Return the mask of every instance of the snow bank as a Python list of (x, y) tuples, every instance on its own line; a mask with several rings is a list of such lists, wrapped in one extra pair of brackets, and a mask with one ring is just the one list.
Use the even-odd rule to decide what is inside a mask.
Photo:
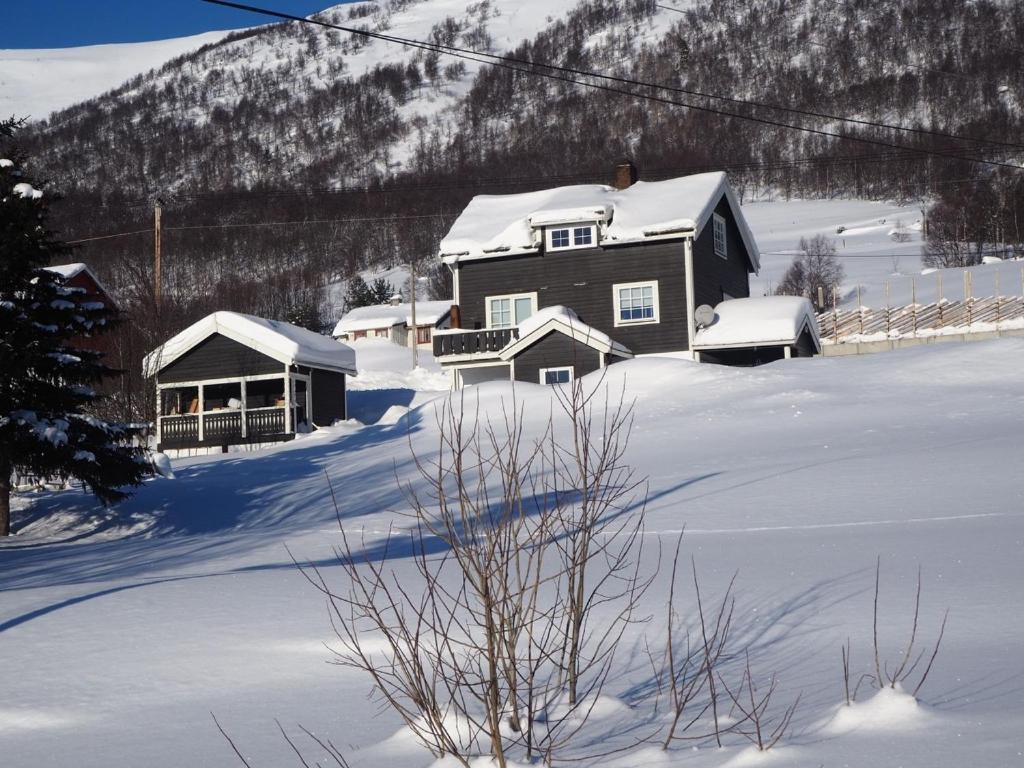
[(145, 357), (143, 364), (144, 375), (152, 376), (212, 335), (217, 333), (261, 352), (287, 365), (306, 365), (356, 375), (355, 353), (352, 348), (333, 339), (291, 324), (238, 313), (221, 311), (207, 316), (182, 331)]
[(802, 297), (780, 296), (768, 296), (725, 300), (715, 307), (715, 320), (711, 325), (698, 330), (695, 336), (694, 347), (700, 349), (747, 346), (762, 344), (791, 344), (795, 342), (805, 327), (809, 328), (815, 340), (819, 338), (817, 321), (810, 301)]
[(823, 727), (824, 732), (831, 735), (840, 735), (856, 730), (910, 730), (920, 725), (926, 718), (925, 712), (914, 697), (897, 686), (896, 688), (887, 687), (882, 689), (869, 700), (840, 706), (833, 718)]
[[(602, 241), (606, 243), (628, 243), (653, 238), (693, 233), (699, 235), (722, 196), (726, 195), (737, 214), (739, 207), (723, 173), (713, 172), (654, 182), (638, 182), (623, 191), (604, 185), (576, 185), (510, 195), (480, 195), (473, 198), (440, 244), (440, 253), (449, 263), (499, 254), (520, 254), (535, 251), (540, 245), (536, 227), (559, 223), (597, 222), (603, 226)], [(757, 247), (740, 214), (738, 224), (756, 270), (758, 263)]]

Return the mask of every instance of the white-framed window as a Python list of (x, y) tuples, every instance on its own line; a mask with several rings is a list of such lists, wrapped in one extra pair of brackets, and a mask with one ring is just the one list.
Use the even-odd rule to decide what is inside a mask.
[(659, 323), (659, 308), (658, 285), (657, 281), (642, 282), (614, 285), (613, 289), (614, 311), (615, 309), (614, 326), (645, 324)]
[(534, 313), (537, 309), (537, 293), (524, 293), (499, 296), (490, 296), (485, 298), (487, 314), (487, 327), (491, 329), (510, 328), (516, 326)]
[(596, 224), (575, 224), (570, 225), (550, 227), (547, 231), (547, 250), (560, 250), (593, 247), (596, 243)]
[(572, 382), (574, 378), (574, 368), (571, 366), (559, 367), (541, 368), (539, 374), (539, 383), (545, 385), (567, 384)]
[(724, 218), (716, 213), (713, 213), (713, 220), (714, 253), (723, 258), (727, 258), (726, 221)]

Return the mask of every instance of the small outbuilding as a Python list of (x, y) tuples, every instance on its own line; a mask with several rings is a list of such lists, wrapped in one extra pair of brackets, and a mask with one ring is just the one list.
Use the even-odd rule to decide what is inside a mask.
[(222, 310), (214, 313), (193, 324), (147, 355), (143, 364), (145, 375), (156, 379), (158, 450), (209, 449), (226, 451), (232, 446), (279, 442), (347, 418), (346, 376), (356, 375), (355, 353), (348, 345), (292, 324)]
[(413, 320), (413, 303), (397, 300), (388, 304), (359, 307), (351, 310), (341, 317), (334, 330), (333, 336), (343, 341), (349, 341), (362, 338), (386, 338), (401, 346), (430, 348), (433, 331), (449, 327), (451, 300), (433, 301), (417, 301), (415, 305), (415, 324)]
[(802, 297), (776, 295), (724, 300), (714, 307), (712, 319), (696, 331), (693, 348), (699, 361), (740, 366), (752, 366), (793, 357), (809, 357), (821, 352), (817, 319), (810, 301)]

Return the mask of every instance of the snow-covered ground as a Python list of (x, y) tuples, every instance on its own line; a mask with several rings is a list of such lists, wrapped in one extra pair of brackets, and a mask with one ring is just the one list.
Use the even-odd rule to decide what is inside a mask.
[[(846, 275), (843, 290), (844, 303), (857, 302), (856, 285), (862, 285), (862, 298), (884, 292), (883, 285), (896, 274), (912, 275), (921, 272), (921, 211), (919, 206), (855, 199), (797, 200), (746, 203), (742, 208), (761, 252), (761, 270), (759, 275), (751, 277), (751, 294), (758, 295), (771, 292), (778, 285), (799, 249), (799, 240), (823, 234), (833, 241)], [(902, 242), (894, 240), (891, 233), (898, 228), (908, 239)]]
[[(732, 369), (652, 357), (611, 366), (606, 384), (636, 399), (636, 426), (627, 457), (650, 481), (646, 531), (667, 550), (685, 525), (684, 557), (694, 556), (707, 595), (719, 595), (737, 569), (735, 635), (738, 649), (747, 648), (759, 682), (776, 672), (785, 704), (802, 692), (792, 729), (773, 758), (754, 755), (735, 734), (721, 750), (701, 741), (662, 754), (652, 746), (591, 762), (596, 765), (779, 766), (902, 766), (906, 768), (1019, 765), (1024, 727), (1024, 592), (1024, 498), (1017, 466), (1024, 416), (1020, 379), (1024, 340), (1005, 339), (854, 358), (791, 360), (755, 369)], [(268, 451), (176, 461), (177, 480), (151, 480), (127, 503), (106, 512), (74, 491), (19, 500), (18, 535), (0, 544), (0, 763), (6, 766), (238, 765), (209, 715), (212, 711), (255, 767), (299, 764), (276, 728), (275, 717), (293, 734), (298, 722), (344, 749), (354, 766), (427, 766), (431, 758), (413, 745), (395, 716), (368, 700), (369, 680), (330, 662), (331, 630), (323, 601), (295, 569), (291, 557), (317, 562), (334, 585), (345, 586), (331, 552), (340, 539), (326, 478), (331, 477), (346, 531), (365, 534), (371, 550), (407, 507), (394, 479), (413, 480), (410, 449), (427, 456), (437, 449), (434, 409), (443, 392), (416, 391), (402, 348), (357, 346), (365, 373), (353, 382), (353, 411), (382, 414), (378, 424), (347, 423)], [(884, 658), (896, 661), (909, 631), (917, 567), (923, 570), (921, 637), (934, 640), (944, 608), (951, 609), (946, 636), (919, 705), (891, 693), (842, 710), (841, 645), (850, 637), (855, 674), (872, 670), (872, 589), (876, 555), (883, 571), (880, 628)], [(642, 613), (654, 618), (631, 631), (605, 694), (616, 698), (594, 712), (611, 745), (658, 726), (640, 634), (658, 639), (665, 595), (664, 577), (649, 591)], [(552, 389), (530, 385), (489, 384), (467, 391), (466, 405), (494, 415), (514, 395), (525, 405), (527, 435), (539, 434), (551, 407)], [(395, 550), (389, 563), (407, 589), (417, 585), (406, 551)], [(693, 610), (686, 590), (681, 609)]]
[(0, 49), (0, 114), (43, 119), (53, 112), (97, 96), (120, 85), (128, 79), (157, 67), (178, 56), (223, 39), (229, 32), (216, 31), (189, 36), (149, 42), (112, 44), (50, 49)]

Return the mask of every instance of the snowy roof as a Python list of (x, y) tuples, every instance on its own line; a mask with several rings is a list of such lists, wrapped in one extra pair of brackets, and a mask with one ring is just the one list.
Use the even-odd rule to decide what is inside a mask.
[[(389, 304), (356, 308), (343, 315), (334, 329), (333, 336), (355, 332), (390, 327), (397, 324), (412, 325), (412, 304), (407, 302), (395, 305)], [(416, 302), (416, 321), (418, 325), (435, 325), (449, 313), (452, 302), (447, 300)]]
[(78, 262), (58, 265), (52, 265), (45, 268), (48, 271), (59, 275), (66, 280), (70, 280), (83, 273), (87, 274), (106, 296), (113, 300), (113, 296), (99, 280), (93, 271), (84, 263)]
[(620, 244), (701, 234), (723, 194), (728, 199), (754, 270), (760, 267), (756, 244), (723, 172), (711, 172), (655, 182), (637, 182), (623, 191), (606, 185), (578, 185), (510, 195), (479, 195), (472, 199), (440, 244), (440, 255), (447, 263), (535, 252), (541, 239), (534, 234), (537, 227), (558, 223), (597, 222), (607, 225), (601, 239), (606, 244)]
[(712, 324), (697, 331), (694, 341), (694, 349), (741, 347), (769, 345), (789, 345), (795, 343), (805, 328), (809, 330), (816, 344), (820, 348), (817, 320), (810, 301), (804, 297), (782, 296), (767, 296), (726, 300), (714, 307), (715, 318)]
[(559, 305), (542, 308), (518, 325), (518, 339), (503, 348), (499, 354), (502, 359), (510, 360), (551, 332), (559, 332), (601, 352), (614, 354), (620, 357), (632, 357), (630, 350), (612, 339), (606, 334), (582, 322), (572, 309)]
[(267, 355), (286, 365), (301, 365), (356, 375), (355, 353), (352, 348), (331, 338), (291, 324), (233, 312), (219, 311), (209, 315), (190, 326), (147, 355), (143, 362), (143, 374), (150, 377), (163, 369), (214, 334), (219, 334)]

